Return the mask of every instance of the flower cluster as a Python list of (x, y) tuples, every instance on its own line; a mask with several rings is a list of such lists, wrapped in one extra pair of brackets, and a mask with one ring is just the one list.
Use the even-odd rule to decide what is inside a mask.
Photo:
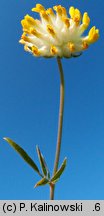
[(69, 58), (75, 54), (81, 52), (89, 47), (89, 45), (97, 41), (99, 37), (99, 30), (95, 28), (95, 26), (92, 27), (89, 32), (87, 36), (82, 35), (84, 32), (88, 27), (90, 23), (90, 19), (87, 12), (85, 12), (82, 16), (80, 11), (74, 7), (70, 7), (69, 10), (70, 17), (68, 17), (66, 9), (60, 5), (56, 6), (54, 6), (52, 10), (52, 8), (45, 9), (43, 5), (39, 4), (36, 4), (36, 7), (31, 10), (34, 12), (36, 12), (40, 14), (40, 20), (34, 18), (28, 15), (27, 14), (21, 22), (23, 29), (23, 33), (21, 37), (20, 43), (24, 44), (24, 49), (29, 52), (33, 54), (34, 56), (55, 57), (53, 56), (64, 57)]

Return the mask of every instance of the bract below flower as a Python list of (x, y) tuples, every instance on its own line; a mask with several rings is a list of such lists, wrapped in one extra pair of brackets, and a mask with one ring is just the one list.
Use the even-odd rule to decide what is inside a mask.
[(75, 7), (70, 7), (69, 10), (70, 17), (68, 17), (67, 13), (65, 8), (60, 5), (56, 6), (54, 6), (52, 10), (52, 8), (45, 9), (43, 5), (39, 4), (36, 4), (36, 7), (31, 10), (40, 14), (40, 20), (34, 18), (28, 15), (27, 14), (21, 22), (23, 29), (23, 33), (20, 41), (24, 46), (25, 50), (31, 53), (35, 56), (54, 57), (56, 56), (69, 58), (74, 55), (74, 54), (79, 53), (85, 50), (89, 47), (89, 45), (97, 41), (99, 37), (99, 30), (95, 28), (95, 26), (92, 27), (89, 32), (87, 36), (84, 36), (84, 32), (88, 27), (90, 23), (90, 19), (86, 11), (82, 16), (79, 10), (74, 8)]

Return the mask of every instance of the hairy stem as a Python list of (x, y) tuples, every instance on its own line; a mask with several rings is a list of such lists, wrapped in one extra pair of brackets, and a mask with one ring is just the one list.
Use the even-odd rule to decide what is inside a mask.
[[(54, 166), (53, 175), (55, 174), (58, 168), (60, 154), (61, 144), (62, 133), (63, 119), (64, 103), (64, 77), (62, 65), (60, 57), (57, 57), (57, 61), (59, 69), (60, 79), (60, 100), (59, 115), (58, 130), (57, 141), (56, 150), (55, 159)], [(54, 195), (55, 185), (53, 185), (51, 186), (50, 184), (50, 200), (54, 200)]]

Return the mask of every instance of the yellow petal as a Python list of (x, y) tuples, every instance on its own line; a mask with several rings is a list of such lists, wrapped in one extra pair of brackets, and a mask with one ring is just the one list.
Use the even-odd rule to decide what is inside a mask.
[(84, 24), (85, 28), (85, 29), (89, 26), (90, 22), (90, 19), (87, 12), (85, 12), (82, 19), (82, 23)]
[(23, 33), (21, 37), (21, 39), (25, 41), (26, 42), (31, 42), (30, 38), (27, 37), (25, 33)]
[(50, 33), (48, 34), (52, 34), (50, 35), (54, 37), (55, 36), (55, 32), (52, 26), (48, 24), (47, 27), (47, 31)]
[(50, 49), (50, 51), (52, 55), (56, 55), (57, 53), (57, 49), (53, 44)]
[(48, 23), (50, 19), (48, 18), (50, 18), (48, 14), (47, 15), (46, 11), (41, 11), (41, 13), (40, 13), (43, 19), (45, 19)]
[(92, 37), (95, 32), (95, 26), (93, 26), (90, 30), (88, 36), (89, 34), (89, 39), (92, 38)]
[(67, 45), (70, 51), (73, 52), (75, 51), (75, 47), (74, 43), (70, 42), (69, 41)]
[(35, 19), (27, 14), (24, 18), (25, 18), (25, 22), (26, 21), (31, 25), (36, 25), (36, 23)]
[(40, 38), (41, 38), (41, 34), (34, 28), (31, 28), (30, 30), (30, 34), (32, 34), (37, 37)]
[(88, 34), (88, 39), (90, 43), (92, 43), (98, 40), (99, 36), (99, 30), (94, 27), (96, 26), (93, 26), (90, 30)]
[(85, 41), (84, 40), (82, 47), (83, 45), (83, 50), (85, 50), (89, 47), (87, 42)]
[(31, 9), (33, 10), (32, 11), (40, 13), (41, 11), (45, 11), (45, 9), (43, 5), (41, 4), (36, 4), (36, 7)]
[(58, 6), (54, 6), (53, 8), (61, 17), (62, 15), (62, 6), (60, 5), (56, 5)]
[(30, 26), (27, 21), (23, 19), (22, 21), (21, 19), (21, 24), (23, 28), (24, 31), (28, 29), (29, 29)]
[(82, 18), (80, 11), (77, 9), (75, 9), (75, 17), (76, 21), (80, 22), (81, 20), (81, 16)]
[(75, 11), (74, 7), (70, 7), (69, 9), (69, 13), (72, 19), (73, 17), (74, 19)]
[(48, 8), (46, 11), (46, 13), (50, 15), (54, 15), (54, 13), (52, 9), (53, 8)]
[(65, 7), (62, 7), (62, 15), (65, 16), (67, 15), (67, 11), (66, 11)]
[(32, 51), (34, 55), (39, 56), (40, 56), (40, 53), (37, 47), (36, 46), (32, 46)]
[(70, 19), (68, 18), (63, 17), (62, 19), (67, 28), (71, 27), (70, 26)]
[(78, 25), (81, 20), (82, 17), (80, 12), (77, 8), (75, 9), (74, 7), (70, 7), (69, 12), (69, 13), (71, 17), (77, 25)]

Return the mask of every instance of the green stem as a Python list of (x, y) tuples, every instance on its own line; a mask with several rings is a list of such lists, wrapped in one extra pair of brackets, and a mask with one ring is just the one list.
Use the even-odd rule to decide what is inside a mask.
[[(58, 130), (57, 141), (56, 150), (55, 159), (54, 166), (53, 175), (55, 174), (58, 168), (60, 153), (61, 145), (62, 131), (63, 119), (64, 103), (64, 77), (62, 65), (60, 57), (57, 57), (57, 61), (59, 69), (60, 77), (60, 100), (59, 115)], [(50, 185), (50, 200), (54, 200), (54, 195), (55, 185)]]

